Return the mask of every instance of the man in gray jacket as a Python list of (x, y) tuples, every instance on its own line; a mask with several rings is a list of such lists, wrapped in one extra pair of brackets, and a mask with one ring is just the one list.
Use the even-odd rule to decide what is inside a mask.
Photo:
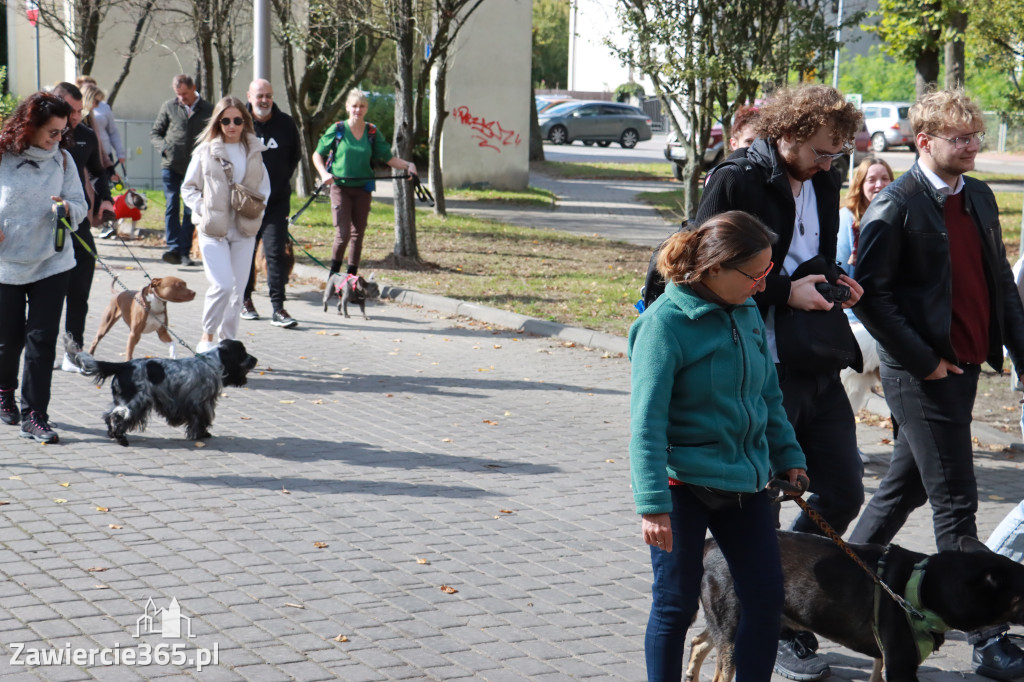
[(151, 141), (162, 157), (162, 177), (166, 202), (165, 215), (165, 232), (167, 249), (162, 259), (170, 264), (192, 266), (197, 264), (188, 257), (192, 243), (193, 228), (190, 209), (186, 206), (182, 217), (179, 208), (180, 191), (196, 139), (208, 123), (213, 111), (213, 105), (200, 97), (190, 76), (182, 74), (174, 77), (171, 84), (177, 96), (163, 104), (151, 131)]

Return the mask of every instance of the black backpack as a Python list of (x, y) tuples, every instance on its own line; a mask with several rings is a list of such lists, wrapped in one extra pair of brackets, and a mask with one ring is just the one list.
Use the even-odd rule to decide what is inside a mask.
[[(667, 284), (657, 269), (657, 260), (661, 250), (668, 238), (665, 239), (654, 250), (650, 258), (644, 284), (640, 290), (641, 299), (633, 306), (642, 314), (665, 290)], [(726, 166), (735, 165), (746, 171), (753, 169), (753, 165), (745, 156), (734, 159), (728, 159), (719, 164), (709, 171), (705, 179), (705, 186), (707, 181), (715, 171)], [(683, 231), (692, 228), (688, 220), (683, 219), (678, 231)]]

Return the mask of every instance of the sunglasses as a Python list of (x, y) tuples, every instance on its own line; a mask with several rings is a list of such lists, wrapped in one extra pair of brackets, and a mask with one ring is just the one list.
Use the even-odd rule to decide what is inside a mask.
[(69, 127), (65, 127), (62, 129), (52, 129), (48, 131), (48, 136), (51, 140), (62, 136), (67, 133), (70, 129)]
[(770, 261), (769, 265), (761, 275), (755, 277), (747, 274), (738, 268), (733, 267), (731, 268), (745, 277), (751, 280), (752, 282), (751, 288), (755, 288), (761, 281), (765, 279), (772, 270), (774, 265), (774, 261)]
[(245, 120), (241, 117), (235, 117), (233, 118), (225, 117), (221, 118), (219, 122), (221, 126), (227, 126), (232, 124), (235, 126), (243, 126)]

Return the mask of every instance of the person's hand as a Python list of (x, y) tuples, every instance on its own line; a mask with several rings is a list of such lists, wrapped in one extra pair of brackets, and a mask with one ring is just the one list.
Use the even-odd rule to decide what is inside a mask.
[[(782, 473), (782, 478), (786, 479), (791, 485), (795, 486), (801, 490), (801, 494), (807, 490), (809, 486), (809, 479), (805, 470), (801, 468), (794, 468)], [(801, 495), (786, 492), (785, 495), (792, 497), (798, 497)]]
[(334, 184), (334, 177), (329, 174), (325, 174), (321, 176), (321, 185), (325, 187), (330, 186)]
[(407, 167), (407, 172), (408, 172), (413, 175), (418, 176), (418, 173), (415, 164), (411, 162), (410, 161)]
[(808, 275), (791, 283), (791, 290), (787, 304), (792, 308), (804, 310), (831, 310), (834, 304), (826, 300), (815, 288), (815, 283), (828, 281), (824, 275)]
[(100, 204), (97, 213), (102, 216), (104, 211), (108, 211), (114, 214), (114, 207), (112, 202), (108, 200), (103, 200)]
[(839, 277), (838, 282), (845, 285), (850, 288), (851, 292), (850, 298), (842, 304), (842, 308), (850, 308), (857, 304), (863, 295), (863, 287), (852, 278), (844, 274)]
[(669, 513), (662, 513), (660, 514), (646, 514), (642, 515), (642, 528), (643, 538), (646, 543), (670, 553), (672, 550), (672, 531)]
[(125, 157), (118, 157), (117, 162), (123, 165), (125, 163), (126, 159)]
[(950, 374), (962, 374), (965, 372), (955, 364), (950, 362), (944, 358), (940, 358), (939, 364), (932, 373), (925, 377), (925, 380), (934, 380), (946, 378)]
[(67, 213), (67, 208), (66, 204), (63, 199), (59, 196), (51, 196), (51, 201), (55, 203), (51, 206), (51, 211), (56, 214), (58, 205), (63, 205), (66, 213)]

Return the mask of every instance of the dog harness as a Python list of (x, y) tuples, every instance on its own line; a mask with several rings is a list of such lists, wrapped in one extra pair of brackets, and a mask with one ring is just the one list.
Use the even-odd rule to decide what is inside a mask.
[(336, 286), (336, 294), (340, 297), (344, 288), (350, 281), (355, 282), (359, 279), (359, 275), (350, 274), (346, 274), (345, 278), (340, 281)]
[[(903, 610), (913, 636), (917, 650), (919, 665), (938, 647), (936, 635), (941, 635), (951, 629), (939, 615), (923, 606), (920, 591), (928, 558), (915, 564), (904, 590), (906, 600), (924, 617), (915, 619), (909, 611)], [(880, 652), (884, 651), (880, 635), (879, 620), (881, 597), (881, 588), (876, 583), (874, 593), (874, 616), (872, 626), (874, 636)], [(878, 562), (878, 571), (880, 575), (884, 569), (884, 563), (890, 547), (886, 547), (885, 552)]]

